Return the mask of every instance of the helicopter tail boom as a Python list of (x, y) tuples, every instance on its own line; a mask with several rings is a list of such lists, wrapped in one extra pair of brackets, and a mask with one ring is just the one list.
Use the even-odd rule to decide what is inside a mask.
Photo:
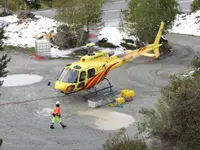
[[(162, 21), (157, 34), (153, 44), (151, 44), (144, 48), (141, 48), (142, 51), (142, 49), (144, 50), (141, 54), (141, 55), (149, 57), (153, 57), (158, 58), (160, 56), (159, 47), (163, 44), (159, 44), (160, 42), (160, 38), (161, 40), (162, 33), (164, 26), (164, 21), (163, 23)], [(153, 51), (153, 53), (148, 53), (151, 51)]]
[(134, 59), (135, 58), (140, 56), (141, 55), (145, 56), (150, 57), (158, 58), (160, 56), (159, 47), (163, 45), (159, 43), (161, 42), (160, 41), (162, 34), (162, 33), (164, 26), (164, 22), (161, 22), (161, 24), (158, 31), (157, 35), (154, 41), (155, 42), (144, 47), (138, 49), (134, 51), (130, 50), (126, 50), (127, 55), (125, 56), (125, 60), (127, 60), (127, 57), (129, 61)]
[[(161, 22), (161, 24), (159, 30), (155, 39), (154, 43), (155, 47), (157, 45), (159, 45), (162, 34), (162, 33), (164, 26), (164, 22)], [(159, 52), (159, 47), (158, 47), (154, 49), (154, 53), (156, 58), (159, 57), (160, 53)], [(160, 46), (161, 46), (161, 45), (160, 44)]]
[(164, 26), (164, 22), (161, 22), (161, 24), (158, 32), (156, 37), (154, 41), (155, 42), (144, 47), (134, 50), (125, 50), (122, 55), (116, 55), (112, 57), (108, 58), (110, 59), (110, 64), (118, 63), (116, 65), (112, 67), (109, 71), (111, 71), (125, 64), (142, 55), (143, 56), (155, 58), (158, 58), (160, 56), (159, 47), (163, 45), (160, 42), (161, 37)]
[(157, 45), (160, 43), (160, 38), (161, 40), (162, 33), (164, 26), (164, 22), (161, 22), (161, 24), (159, 30), (155, 39), (154, 44)]

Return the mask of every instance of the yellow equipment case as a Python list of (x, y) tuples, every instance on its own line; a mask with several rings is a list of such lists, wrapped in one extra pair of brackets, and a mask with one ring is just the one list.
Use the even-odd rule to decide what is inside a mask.
[(135, 94), (134, 90), (127, 89), (123, 89), (122, 91), (121, 89), (121, 95), (125, 100), (126, 101), (132, 101), (134, 96), (135, 96)]

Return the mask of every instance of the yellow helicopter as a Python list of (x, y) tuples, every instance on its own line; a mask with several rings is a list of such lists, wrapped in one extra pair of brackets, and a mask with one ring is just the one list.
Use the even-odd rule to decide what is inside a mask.
[[(155, 39), (154, 43), (138, 49), (134, 50), (124, 50), (122, 54), (116, 55), (109, 54), (107, 50), (102, 50), (95, 52), (89, 53), (86, 55), (80, 58), (80, 60), (71, 64), (66, 65), (59, 76), (54, 86), (55, 89), (62, 92), (66, 94), (74, 93), (80, 91), (90, 89), (94, 87), (98, 84), (105, 79), (109, 82), (109, 86), (98, 90), (99, 91), (113, 87), (109, 81), (106, 77), (110, 71), (111, 71), (127, 63), (135, 58), (140, 56), (142, 55), (144, 56), (157, 58), (160, 56), (159, 49), (159, 47), (163, 44), (160, 44), (160, 40), (162, 35), (162, 33), (164, 26), (164, 22), (161, 22), (161, 24), (159, 30)], [(90, 43), (86, 45), (90, 47), (94, 46), (94, 43)], [(152, 51), (154, 52), (152, 53), (148, 53)]]

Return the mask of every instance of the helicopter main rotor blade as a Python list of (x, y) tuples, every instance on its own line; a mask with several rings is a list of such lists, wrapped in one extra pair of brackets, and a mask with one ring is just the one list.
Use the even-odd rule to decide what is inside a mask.
[(75, 52), (80, 51), (93, 51), (100, 50), (99, 46), (94, 46), (91, 48), (92, 47), (82, 46), (80, 47), (73, 48), (69, 49), (65, 49), (61, 51), (65, 51), (68, 53), (65, 55), (69, 55)]

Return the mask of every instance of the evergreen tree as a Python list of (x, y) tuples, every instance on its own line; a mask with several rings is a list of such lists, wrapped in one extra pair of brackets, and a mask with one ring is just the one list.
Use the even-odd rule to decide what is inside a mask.
[(128, 5), (128, 9), (122, 11), (122, 25), (121, 25), (124, 31), (131, 35), (139, 37), (140, 41), (147, 42), (151, 43), (154, 39), (156, 35), (161, 22), (162, 21), (166, 22), (165, 23), (165, 29), (169, 29), (172, 26), (176, 16), (179, 12), (178, 10), (178, 6), (179, 6), (176, 0), (130, 0), (129, 4)]
[[(1, 78), (6, 76), (8, 72), (8, 71), (5, 70), (7, 66), (7, 64), (11, 59), (12, 58), (8, 58), (7, 54), (3, 55), (0, 59), (0, 87), (1, 87), (3, 83), (3, 79), (2, 81)], [(0, 28), (0, 49), (2, 52), (3, 48), (3, 39), (7, 38), (4, 36), (4, 29), (2, 28)], [(0, 137), (0, 148), (1, 146), (3, 142), (3, 141)]]
[[(10, 60), (10, 57), (9, 59), (6, 53), (5, 55), (3, 55), (0, 59), (0, 78), (6, 77), (7, 73), (9, 72), (5, 70), (7, 66), (7, 64)], [(0, 86), (2, 86), (3, 82), (4, 81), (0, 80)]]
[(194, 12), (198, 10), (200, 10), (200, 0), (193, 0), (192, 4), (191, 5), (191, 11)]
[[(3, 55), (0, 59), (0, 78), (6, 77), (6, 76), (8, 72), (8, 71), (5, 70), (7, 66), (7, 64), (11, 59), (12, 58), (8, 58), (7, 54)], [(2, 52), (3, 48), (3, 39), (7, 39), (6, 38), (4, 35), (4, 29), (2, 28), (0, 28), (0, 49)], [(2, 86), (3, 82), (4, 81), (0, 80), (0, 86)]]

